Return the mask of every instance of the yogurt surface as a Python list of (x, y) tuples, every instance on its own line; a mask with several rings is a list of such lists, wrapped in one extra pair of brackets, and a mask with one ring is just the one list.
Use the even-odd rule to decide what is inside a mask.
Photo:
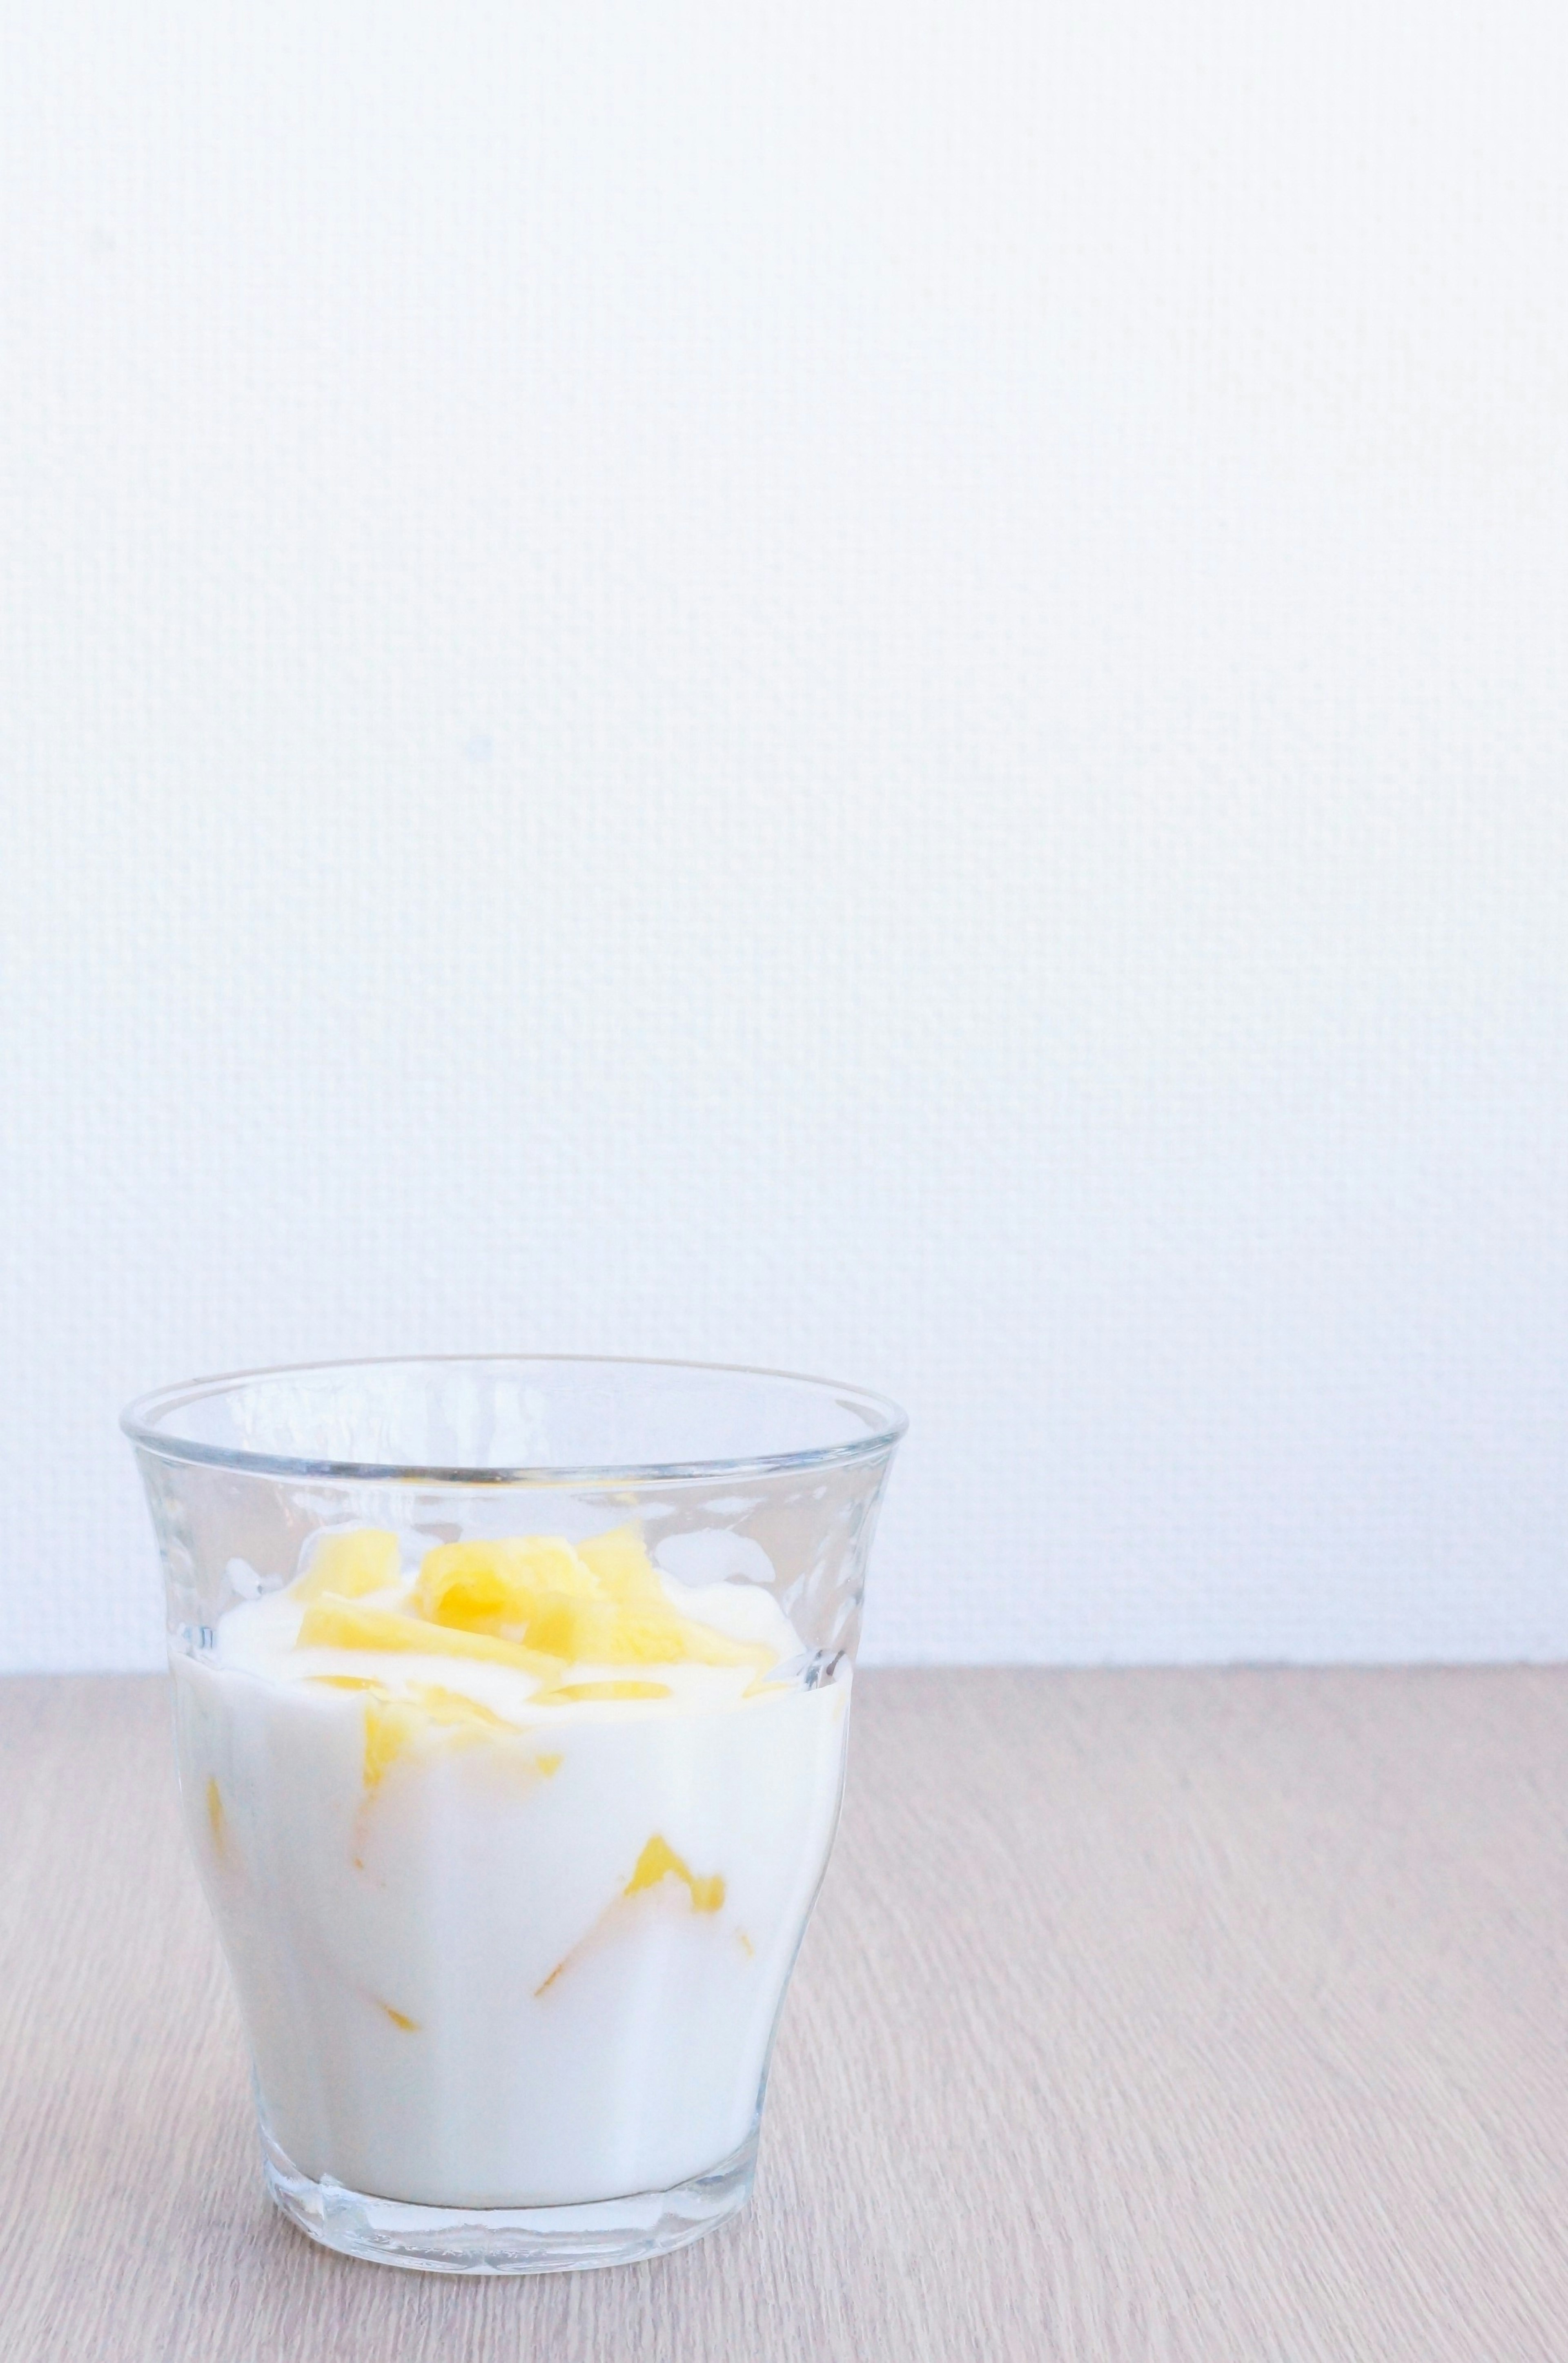
[(182, 1787), (194, 1853), (237, 1985), (268, 2131), (300, 2171), (384, 2198), (451, 2209), (567, 2205), (668, 2188), (724, 2162), (752, 2132), (782, 1994), (831, 1845), (843, 1780), (850, 1673), (808, 1688), (801, 1641), (766, 1591), (731, 1583), (687, 1592), (655, 1570), (632, 1528), (573, 1546), (556, 1537), (440, 1547), (410, 1568), (395, 1537), (361, 1531), (324, 1537), (295, 1582), (223, 1615), (211, 1650), (173, 1659)]

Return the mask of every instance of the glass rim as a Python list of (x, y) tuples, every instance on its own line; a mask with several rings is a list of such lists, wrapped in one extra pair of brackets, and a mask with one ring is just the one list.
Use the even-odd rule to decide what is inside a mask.
[[(262, 1367), (187, 1380), (138, 1395), (120, 1413), (119, 1426), (134, 1447), (160, 1459), (273, 1478), (472, 1487), (578, 1484), (609, 1489), (668, 1481), (731, 1479), (835, 1468), (891, 1452), (908, 1429), (908, 1414), (891, 1399), (857, 1386), (794, 1371), (656, 1357), (492, 1353), (386, 1356)], [(482, 1468), (271, 1453), (185, 1438), (157, 1424), (188, 1405), (259, 1381), (370, 1370), (516, 1366), (520, 1364), (676, 1372), (771, 1381), (845, 1400), (872, 1423), (867, 1434), (835, 1443), (773, 1453), (643, 1463), (624, 1461)]]

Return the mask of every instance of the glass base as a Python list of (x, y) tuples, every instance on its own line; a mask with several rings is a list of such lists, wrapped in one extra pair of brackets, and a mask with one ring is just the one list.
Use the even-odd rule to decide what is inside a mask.
[(318, 2180), (303, 2174), (262, 2127), (263, 2169), (271, 2196), (282, 2213), (315, 2241), (342, 2254), (411, 2269), (477, 2276), (583, 2269), (633, 2262), (668, 2253), (704, 2235), (740, 2210), (750, 2195), (755, 2171), (758, 2131), (756, 2125), (739, 2148), (711, 2169), (670, 2189), (581, 2204), (513, 2209), (446, 2209), (395, 2202), (355, 2191), (326, 2176)]

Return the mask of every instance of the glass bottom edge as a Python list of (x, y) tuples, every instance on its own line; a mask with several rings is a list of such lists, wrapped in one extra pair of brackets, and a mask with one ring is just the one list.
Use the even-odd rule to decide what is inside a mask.
[(261, 2132), (264, 2175), (270, 2196), (283, 2215), (314, 2241), (342, 2255), (413, 2270), (467, 2275), (508, 2275), (599, 2269), (660, 2257), (704, 2236), (739, 2211), (750, 2196), (755, 2173), (758, 2127), (755, 2124), (741, 2147), (712, 2168), (669, 2189), (579, 2204), (506, 2209), (446, 2208), (401, 2202), (354, 2191), (328, 2177), (314, 2180), (298, 2169), (263, 2126)]

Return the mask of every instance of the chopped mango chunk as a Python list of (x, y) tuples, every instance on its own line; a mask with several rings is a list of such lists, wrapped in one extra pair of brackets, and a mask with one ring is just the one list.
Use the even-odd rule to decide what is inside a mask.
[(364, 1780), (367, 1788), (375, 1788), (392, 1764), (410, 1744), (437, 1728), (465, 1732), (470, 1736), (515, 1728), (475, 1700), (436, 1685), (414, 1685), (403, 1693), (384, 1692), (366, 1703)]
[(433, 1684), (419, 1684), (411, 1687), (409, 1693), (425, 1710), (433, 1722), (445, 1725), (477, 1725), (495, 1729), (515, 1731), (516, 1725), (468, 1694)]
[(426, 1554), (413, 1591), (397, 1608), (368, 1605), (365, 1595), (394, 1586), (400, 1574), (397, 1537), (370, 1528), (319, 1537), (309, 1568), (293, 1588), (306, 1603), (296, 1646), (467, 1657), (551, 1675), (566, 1665), (663, 1665), (681, 1663), (772, 1670), (777, 1653), (765, 1644), (739, 1641), (680, 1612), (671, 1603), (635, 1525), (624, 1525), (575, 1546), (560, 1537), (535, 1536), (441, 1545)]
[(544, 1593), (591, 1598), (598, 1588), (593, 1575), (569, 1543), (559, 1537), (532, 1537), (494, 1541), (459, 1543), (438, 1547), (425, 1557), (415, 1591), (415, 1603), (421, 1614), (447, 1626), (500, 1634), (525, 1625), (534, 1602)]
[(316, 1536), (308, 1567), (293, 1586), (294, 1595), (310, 1601), (329, 1593), (348, 1600), (394, 1585), (399, 1579), (401, 1563), (397, 1537), (390, 1531), (364, 1528), (344, 1533), (328, 1533)]
[(567, 1662), (772, 1666), (775, 1653), (762, 1645), (739, 1643), (678, 1612), (669, 1603), (635, 1527), (624, 1525), (575, 1547), (556, 1537), (440, 1546), (425, 1557), (414, 1592), (421, 1613), (440, 1625), (522, 1642), (529, 1648)]
[(383, 1695), (367, 1701), (365, 1713), (363, 1777), (365, 1788), (375, 1789), (397, 1758), (420, 1730), (424, 1721), (412, 1703)]
[(397, 1610), (369, 1607), (360, 1603), (328, 1596), (307, 1606), (294, 1646), (301, 1648), (317, 1647), (409, 1654), (439, 1655), (482, 1659), (535, 1673), (557, 1671), (550, 1660), (515, 1643), (482, 1634), (455, 1631)]
[[(659, 1833), (653, 1835), (645, 1845), (627, 1884), (588, 1933), (557, 1964), (535, 1991), (536, 1999), (543, 1997), (602, 1935), (614, 1925), (621, 1905), (641, 1892), (654, 1889), (669, 1877), (685, 1886), (693, 1912), (716, 1914), (723, 1906), (727, 1886), (723, 1875), (696, 1876)], [(742, 1935), (741, 1940), (749, 1954), (751, 1942)]]
[(772, 1654), (732, 1640), (664, 1605), (624, 1605), (612, 1601), (573, 1598), (560, 1593), (542, 1593), (536, 1600), (522, 1631), (529, 1647), (569, 1661), (605, 1664), (694, 1662), (718, 1666), (771, 1662)]
[(601, 1596), (627, 1604), (643, 1603), (668, 1607), (657, 1573), (646, 1551), (637, 1526), (629, 1523), (586, 1540), (578, 1547), (578, 1557), (596, 1577)]
[(674, 1876), (687, 1887), (694, 1911), (715, 1914), (724, 1904), (725, 1882), (722, 1875), (696, 1877), (659, 1834), (653, 1835), (646, 1844), (624, 1893), (628, 1896), (657, 1885), (667, 1877)]

